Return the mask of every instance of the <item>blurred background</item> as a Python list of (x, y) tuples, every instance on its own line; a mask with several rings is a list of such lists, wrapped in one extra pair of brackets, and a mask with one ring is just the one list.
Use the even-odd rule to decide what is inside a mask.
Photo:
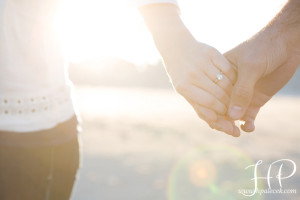
[[(93, 199), (116, 200), (187, 200), (192, 199), (211, 200), (264, 199), (269, 200), (300, 199), (300, 194), (280, 194), (256, 195), (250, 198), (237, 193), (239, 189), (253, 188), (253, 171), (244, 169), (262, 159), (263, 163), (259, 168), (260, 176), (266, 176), (269, 165), (278, 159), (291, 159), (300, 167), (300, 154), (298, 146), (300, 139), (300, 72), (298, 71), (293, 79), (261, 112), (257, 120), (257, 130), (253, 133), (245, 133), (237, 139), (211, 129), (199, 119), (185, 100), (173, 91), (153, 42), (137, 10), (126, 1), (116, 0), (66, 0), (62, 5), (56, 21), (57, 30), (63, 43), (65, 55), (70, 62), (69, 75), (75, 86), (74, 96), (82, 121), (82, 164), (72, 198), (74, 200)], [(190, 30), (199, 41), (209, 44), (224, 53), (260, 30), (284, 5), (285, 0), (230, 0), (226, 1), (216, 0), (205, 1), (179, 0), (183, 19)], [(283, 181), (283, 189), (297, 189), (300, 193), (300, 173), (296, 172), (294, 176)], [(288, 174), (292, 168), (290, 164), (285, 163), (282, 170)], [(259, 181), (259, 189), (268, 188), (266, 181)], [(275, 189), (279, 188), (278, 181), (272, 180)], [(272, 173), (277, 173), (280, 166), (274, 166)]]

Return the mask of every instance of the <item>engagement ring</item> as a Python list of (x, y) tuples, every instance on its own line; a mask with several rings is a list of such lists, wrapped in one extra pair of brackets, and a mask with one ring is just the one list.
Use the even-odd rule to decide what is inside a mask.
[(223, 74), (222, 71), (220, 71), (216, 74), (216, 78), (215, 83), (217, 83), (219, 81), (223, 80), (224, 76), (223, 78)]

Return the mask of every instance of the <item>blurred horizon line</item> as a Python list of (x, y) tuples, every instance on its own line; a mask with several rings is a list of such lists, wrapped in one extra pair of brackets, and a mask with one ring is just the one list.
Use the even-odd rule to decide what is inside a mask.
[[(91, 86), (114, 87), (120, 87), (124, 88), (128, 87), (143, 88), (150, 88), (173, 89), (168, 77), (167, 73), (161, 60), (159, 60), (155, 63), (149, 64), (151, 63), (140, 65), (126, 60), (118, 57), (108, 57), (101, 59), (88, 59), (80, 62), (70, 63), (69, 70), (69, 75), (71, 80), (75, 85), (80, 86)], [(300, 96), (300, 69), (298, 69), (293, 78), (289, 82), (277, 95), (283, 95)], [(84, 77), (83, 75), (84, 70)]]

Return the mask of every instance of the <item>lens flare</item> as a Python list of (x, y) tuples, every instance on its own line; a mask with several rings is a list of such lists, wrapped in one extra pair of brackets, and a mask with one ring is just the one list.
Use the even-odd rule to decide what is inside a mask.
[(202, 187), (208, 186), (214, 182), (216, 177), (216, 168), (213, 163), (208, 160), (199, 160), (191, 164), (189, 170), (189, 178), (190, 180), (195, 186)]
[[(254, 174), (253, 169), (245, 170), (246, 167), (255, 163), (241, 150), (234, 147), (225, 145), (212, 145), (199, 148), (187, 154), (175, 165), (170, 175), (168, 189), (168, 200), (185, 200), (189, 199), (198, 200), (220, 200), (218, 199), (226, 200), (249, 199), (249, 197), (246, 197), (238, 192), (244, 189), (248, 190), (254, 189), (254, 183), (252, 179)], [(256, 194), (250, 198), (252, 200), (262, 200), (263, 196)], [(258, 181), (258, 189), (263, 189), (262, 181)]]

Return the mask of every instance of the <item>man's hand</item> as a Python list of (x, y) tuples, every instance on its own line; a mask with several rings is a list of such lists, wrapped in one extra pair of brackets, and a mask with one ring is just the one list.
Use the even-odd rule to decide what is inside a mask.
[[(253, 120), (254, 114), (256, 116), (259, 108), (273, 95), (286, 84), (300, 63), (300, 37), (300, 2), (297, 0), (290, 0), (274, 20), (265, 28), (253, 37), (225, 54), (225, 55), (230, 62), (237, 67), (238, 74), (238, 78), (233, 90), (231, 97), (231, 102), (229, 108), (229, 116), (234, 120), (236, 120), (247, 117), (251, 113)], [(250, 122), (245, 127), (248, 131), (253, 129), (249, 127)]]
[(247, 132), (251, 132), (255, 130), (255, 127), (254, 122), (257, 115), (261, 107), (272, 98), (273, 94), (274, 95), (291, 79), (297, 68), (297, 63), (293, 63), (289, 62), (282, 66), (281, 66), (276, 70), (270, 74), (259, 81), (258, 82), (254, 90), (254, 94), (251, 102), (250, 105), (246, 111), (245, 115), (241, 119), (246, 122), (245, 123), (242, 127), (243, 130)]
[(287, 53), (286, 46), (284, 42), (280, 37), (273, 36), (269, 36), (269, 34), (262, 32), (228, 52), (224, 54), (232, 64), (237, 67), (238, 75), (237, 81), (235, 84), (231, 97), (231, 101), (229, 109), (229, 116), (234, 120), (239, 120), (245, 113), (252, 100), (257, 82), (273, 72), (280, 67), (286, 63), (288, 59)]
[[(249, 99), (249, 106), (245, 106), (244, 114), (240, 117), (236, 118), (246, 122), (240, 127), (247, 132), (252, 132), (255, 128), (254, 122), (261, 107), (266, 103), (290, 80), (300, 64), (300, 54), (295, 49), (287, 56), (281, 57), (284, 52), (280, 53), (280, 49), (274, 48), (267, 51), (263, 51), (259, 48), (255, 48), (257, 44), (254, 37), (252, 39), (242, 44), (228, 52), (224, 55), (231, 61), (231, 63), (238, 68), (239, 73), (238, 75), (239, 81), (235, 86), (232, 96), (238, 99), (232, 99), (233, 102), (241, 102), (240, 106)], [(232, 135), (239, 136), (240, 132), (231, 121), (230, 119), (219, 116), (217, 121), (213, 123), (211, 127), (222, 131), (223, 123), (230, 127), (230, 123), (233, 131)], [(258, 81), (253, 82), (249, 81), (248, 77), (255, 76)], [(257, 64), (255, 58), (263, 60), (264, 62)], [(270, 65), (272, 63), (265, 60), (273, 60), (274, 64)], [(271, 59), (275, 55), (279, 56), (277, 58)], [(265, 58), (261, 58), (262, 55), (267, 57)], [(278, 63), (285, 63), (280, 66)], [(238, 91), (240, 90), (244, 89), (246, 91)], [(277, 61), (277, 65), (276, 65), (274, 61)], [(253, 92), (251, 90), (253, 86)], [(226, 129), (230, 131), (230, 128)]]
[(230, 118), (236, 120), (241, 120), (245, 121), (245, 125), (242, 126), (242, 129), (247, 132), (251, 132), (255, 130), (254, 121), (261, 107), (273, 97), (292, 77), (300, 63), (300, 55), (295, 51), (288, 52), (286, 44), (281, 40), (277, 38), (276, 39), (266, 38), (263, 41), (260, 34), (238, 46), (225, 54), (227, 58), (233, 65), (237, 67), (238, 75), (238, 79), (234, 87), (231, 99), (229, 114)]

